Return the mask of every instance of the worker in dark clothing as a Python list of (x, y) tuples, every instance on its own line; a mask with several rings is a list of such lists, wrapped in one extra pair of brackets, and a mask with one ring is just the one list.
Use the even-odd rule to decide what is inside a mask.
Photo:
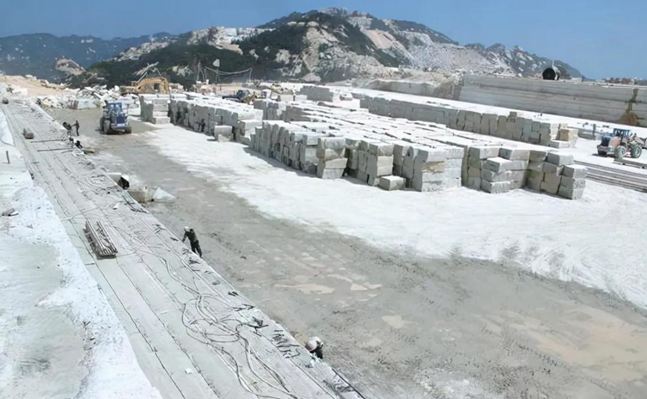
[(126, 175), (121, 175), (117, 183), (123, 190), (128, 190), (130, 186), (129, 180), (130, 180), (128, 176)]
[(76, 131), (76, 135), (79, 136), (79, 131), (80, 125), (78, 120), (76, 120), (73, 126), (74, 127)]
[(318, 337), (313, 337), (308, 340), (308, 341), (305, 346), (309, 353), (313, 356), (319, 359), (323, 360), (323, 341)]
[(199, 241), (195, 232), (194, 229), (187, 226), (187, 227), (184, 228), (185, 232), (182, 241), (183, 242), (188, 238), (191, 246), (191, 250), (195, 253), (197, 253), (201, 258), (202, 256), (202, 252), (200, 246)]
[(72, 126), (69, 123), (65, 122), (62, 123), (63, 127), (65, 128), (68, 135), (68, 136), (72, 136), (71, 135)]

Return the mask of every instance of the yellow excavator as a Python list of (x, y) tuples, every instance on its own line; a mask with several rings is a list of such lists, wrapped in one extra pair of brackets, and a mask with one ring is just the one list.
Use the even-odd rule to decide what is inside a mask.
[(121, 95), (130, 94), (169, 94), (170, 92), (168, 79), (164, 77), (156, 67), (157, 63), (148, 66), (139, 72), (140, 78), (136, 81), (131, 82), (131, 86), (121, 86)]

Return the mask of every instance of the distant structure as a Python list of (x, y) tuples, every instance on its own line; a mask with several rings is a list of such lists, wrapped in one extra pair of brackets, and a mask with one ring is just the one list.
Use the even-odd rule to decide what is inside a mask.
[(554, 65), (551, 65), (553, 66), (547, 68), (543, 71), (542, 76), (544, 80), (549, 80), (556, 81), (560, 79), (561, 74), (559, 69)]

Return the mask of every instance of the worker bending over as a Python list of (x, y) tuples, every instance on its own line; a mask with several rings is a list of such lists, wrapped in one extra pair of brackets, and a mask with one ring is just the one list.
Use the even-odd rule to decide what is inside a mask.
[(199, 241), (195, 232), (194, 229), (187, 226), (184, 229), (185, 232), (182, 241), (183, 243), (188, 238), (191, 246), (191, 250), (195, 253), (197, 253), (202, 258), (202, 254), (200, 246)]
[(306, 343), (305, 348), (309, 351), (311, 355), (315, 356), (319, 359), (323, 359), (323, 344), (322, 340), (318, 337), (312, 337)]

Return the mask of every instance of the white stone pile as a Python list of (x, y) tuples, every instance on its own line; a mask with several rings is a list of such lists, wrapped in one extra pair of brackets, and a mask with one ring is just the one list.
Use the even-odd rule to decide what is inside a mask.
[(464, 176), (464, 185), (474, 189), (480, 189), (489, 193), (498, 194), (507, 192), (514, 189), (527, 188), (538, 192), (542, 192), (570, 199), (581, 199), (585, 185), (586, 167), (574, 165), (573, 156), (569, 154), (563, 154), (553, 151), (543, 151), (543, 150), (493, 146), (476, 146), (468, 149), (467, 172)]
[(332, 102), (339, 98), (338, 94), (329, 88), (324, 86), (304, 85), (299, 92), (300, 95), (306, 95), (307, 99), (313, 101), (317, 101)]
[(246, 144), (251, 144), (250, 138), (256, 128), (262, 126), (263, 110), (255, 109), (249, 105), (226, 100), (218, 97), (190, 94), (184, 99), (173, 98), (170, 105), (171, 119), (174, 124), (181, 125), (193, 130), (214, 136), (219, 141), (235, 140)]
[(166, 124), (170, 123), (169, 110), (170, 95), (145, 94), (139, 95), (140, 111), (141, 120), (155, 124)]
[(507, 115), (499, 115), (491, 113), (481, 113), (469, 110), (458, 109), (450, 105), (430, 104), (362, 95), (360, 102), (361, 107), (368, 109), (370, 113), (385, 116), (443, 124), (452, 129), (471, 132), (523, 142), (560, 148), (572, 146), (577, 139), (577, 130), (561, 125), (519, 116), (516, 112), (511, 112)]
[(432, 146), (395, 144), (394, 149), (394, 173), (406, 179), (406, 186), (417, 191), (423, 192), (444, 190), (461, 186), (462, 168), (464, 153), (464, 149), (457, 146), (444, 145), (439, 143)]
[(250, 148), (266, 157), (274, 159), (281, 162), (287, 166), (297, 169), (309, 174), (316, 174), (319, 161), (317, 154), (319, 140), (323, 135), (311, 129), (295, 124), (279, 121), (264, 121), (262, 126), (255, 129), (255, 133), (251, 137)]
[(347, 147), (352, 161), (350, 166), (353, 171), (352, 175), (361, 181), (371, 186), (379, 186), (380, 178), (393, 175), (393, 154), (394, 146), (392, 143), (377, 141), (370, 141), (362, 140), (358, 142), (350, 140)]
[[(430, 123), (409, 121), (368, 114), (366, 111), (309, 102), (292, 102), (282, 108), (281, 121), (265, 121), (252, 137), (252, 148), (264, 156), (271, 157), (293, 168), (330, 179), (346, 176), (356, 178), (366, 184), (389, 190), (409, 189), (419, 191), (436, 191), (457, 188), (462, 185), (492, 193), (503, 193), (515, 189), (525, 188), (557, 194), (567, 198), (579, 198), (583, 189), (581, 168), (560, 169), (560, 178), (555, 189), (555, 179), (545, 175), (550, 167), (544, 165), (552, 162), (554, 155), (548, 156), (548, 151), (536, 146), (518, 146), (506, 144), (500, 139), (465, 133), (457, 134), (453, 130)], [(533, 127), (514, 115), (509, 121), (507, 117), (502, 118), (503, 129), (519, 124)], [(268, 109), (277, 108), (271, 100), (256, 103), (257, 108), (266, 114)], [(500, 118), (487, 116), (485, 120), (498, 128)], [(476, 118), (471, 114), (466, 117), (468, 127), (474, 128)], [(572, 164), (564, 156), (561, 161), (564, 166)]]
[(317, 168), (316, 172), (318, 177), (324, 179), (337, 179), (343, 176), (347, 166), (348, 160), (346, 156), (346, 139), (342, 137), (320, 137), (318, 140), (316, 154), (317, 160)]
[(548, 152), (542, 169), (544, 177), (540, 187), (542, 192), (546, 192), (555, 195), (570, 199), (578, 199), (582, 197), (585, 186), (586, 167), (574, 164), (573, 156), (570, 154), (563, 154)]
[(254, 100), (254, 108), (259, 109), (263, 111), (263, 120), (279, 120), (283, 119), (283, 115), (285, 111), (286, 107), (286, 103), (265, 99)]

